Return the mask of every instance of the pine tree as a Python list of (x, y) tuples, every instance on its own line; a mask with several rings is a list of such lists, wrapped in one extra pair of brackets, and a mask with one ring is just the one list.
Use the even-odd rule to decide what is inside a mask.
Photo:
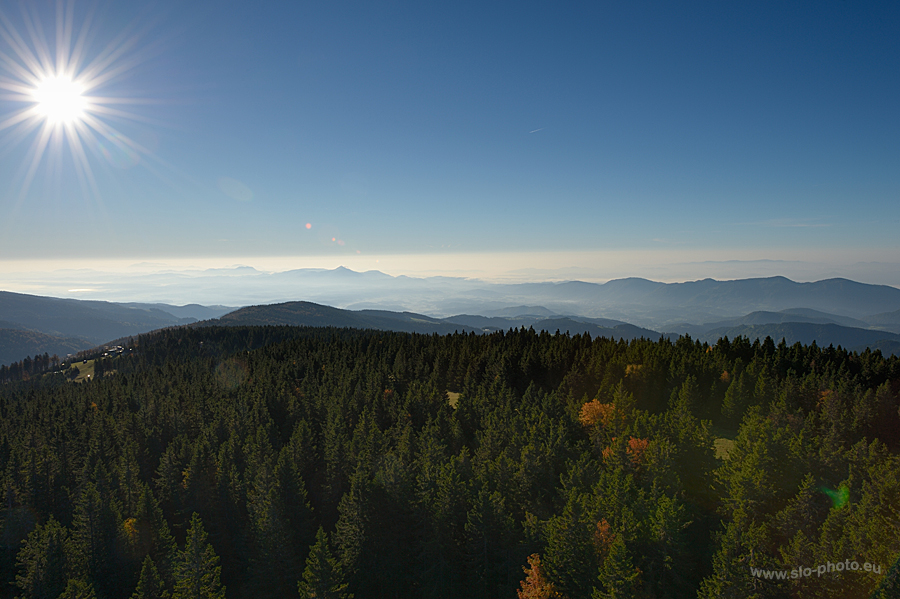
[(177, 548), (162, 511), (149, 487), (145, 484), (141, 486), (135, 517), (126, 521), (126, 525), (130, 523), (131, 527), (123, 526), (122, 535), (126, 545), (136, 555), (135, 560), (139, 560), (141, 555), (148, 556), (153, 562), (161, 577), (171, 585), (173, 578), (173, 562), (177, 554)]
[(750, 389), (746, 379), (745, 371), (741, 371), (739, 375), (733, 378), (725, 394), (723, 401), (721, 410), (723, 416), (729, 424), (735, 424), (739, 423), (752, 398)]
[(635, 568), (621, 534), (617, 536), (612, 544), (598, 576), (602, 588), (595, 589), (592, 595), (593, 599), (628, 599), (636, 596), (640, 585), (639, 571)]
[(78, 579), (70, 579), (63, 593), (59, 595), (58, 599), (97, 599), (97, 596), (93, 586), (85, 581)]
[(312, 510), (309, 504), (306, 481), (312, 469), (311, 463), (314, 458), (316, 449), (311, 440), (312, 433), (308, 424), (301, 420), (295, 427), (290, 439), (281, 450), (275, 472), (278, 479), (281, 495), (281, 504), (289, 524), (289, 532), (293, 546), (298, 549), (307, 547), (313, 543), (314, 529), (312, 523)]
[(346, 592), (347, 587), (338, 561), (334, 556), (329, 546), (328, 536), (320, 526), (316, 535), (316, 540), (310, 550), (302, 580), (298, 585), (299, 594), (305, 599), (352, 599), (352, 595)]
[(175, 590), (173, 594), (173, 599), (225, 599), (225, 590), (220, 581), (220, 572), (219, 559), (208, 539), (199, 515), (194, 512), (187, 535), (185, 549), (179, 553), (179, 558), (175, 570)]
[(247, 509), (250, 521), (251, 537), (250, 577), (248, 581), (255, 594), (266, 596), (283, 596), (292, 589), (299, 573), (288, 527), (281, 502), (277, 479), (270, 471), (268, 466), (264, 465), (259, 468), (252, 487), (248, 492)]
[(509, 548), (513, 545), (512, 540), (515, 524), (507, 510), (502, 497), (499, 492), (490, 493), (484, 486), (479, 492), (474, 505), (468, 513), (465, 529), (467, 545), (467, 569), (471, 582), (468, 593), (472, 597), (491, 597), (503, 594), (510, 562)]
[(144, 560), (139, 579), (135, 592), (132, 594), (131, 599), (162, 599), (168, 596), (164, 589), (164, 583), (151, 557), (148, 555)]
[(900, 596), (900, 559), (898, 559), (884, 577), (869, 599), (888, 599)]
[(696, 377), (690, 375), (685, 380), (681, 387), (676, 394), (674, 392), (670, 404), (670, 408), (677, 413), (689, 415), (695, 415), (699, 414), (702, 401), (700, 390)]
[(368, 529), (370, 483), (368, 475), (363, 467), (359, 467), (354, 474), (351, 481), (351, 489), (342, 497), (338, 508), (339, 518), (336, 524), (335, 541), (340, 553), (341, 570), (352, 580), (358, 575), (365, 578), (371, 559), (365, 559), (372, 556), (369, 548), (368, 537), (370, 533)]
[(66, 546), (68, 542), (68, 531), (51, 516), (46, 524), (37, 526), (29, 535), (17, 557), (17, 566), (21, 573), (16, 576), (16, 584), (23, 592), (24, 597), (31, 599), (56, 599), (64, 590), (66, 586), (68, 565), (66, 555)]
[(89, 482), (84, 484), (81, 494), (76, 504), (72, 532), (70, 538), (70, 552), (73, 570), (86, 575), (95, 583), (111, 584), (114, 576), (111, 556), (116, 533), (115, 516), (108, 503), (93, 483)]

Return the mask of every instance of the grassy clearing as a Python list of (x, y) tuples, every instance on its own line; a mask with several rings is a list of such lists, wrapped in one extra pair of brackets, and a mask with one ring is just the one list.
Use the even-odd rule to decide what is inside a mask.
[(711, 432), (714, 437), (714, 441), (713, 445), (715, 453), (715, 457), (720, 460), (726, 460), (735, 443), (735, 439), (738, 431), (729, 429), (713, 426)]
[(93, 380), (94, 370), (94, 360), (88, 360), (86, 364), (81, 362), (77, 362), (73, 364), (79, 369), (79, 375), (73, 381), (77, 383), (82, 382), (89, 377)]
[(735, 443), (734, 439), (720, 438), (715, 438), (713, 446), (714, 444), (715, 457), (720, 460), (726, 460)]

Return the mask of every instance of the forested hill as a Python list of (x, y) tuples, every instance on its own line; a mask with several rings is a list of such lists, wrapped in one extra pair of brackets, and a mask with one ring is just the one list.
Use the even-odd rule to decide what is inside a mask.
[(443, 334), (459, 332), (490, 332), (523, 326), (550, 332), (588, 333), (594, 336), (603, 336), (614, 339), (659, 338), (661, 333), (619, 321), (576, 317), (553, 316), (487, 317), (471, 315), (461, 315), (439, 319), (417, 313), (380, 310), (346, 310), (304, 301), (244, 307), (214, 320), (203, 321), (196, 326), (239, 326), (282, 325), (323, 327), (328, 326), (430, 334), (434, 333)]
[[(98, 361), (98, 380), (75, 384), (53, 374), (0, 386), (0, 471), (3, 481), (0, 594), (10, 597), (162, 597), (350, 597), (697, 597), (897, 597), (900, 572), (894, 565), (900, 555), (900, 360), (880, 355), (739, 339), (710, 346), (686, 339), (621, 341), (518, 330), (488, 334), (425, 335), (329, 328), (261, 327), (175, 328), (140, 337), (128, 353)], [(845, 561), (873, 567), (814, 575), (817, 565)], [(751, 575), (751, 568), (788, 571), (787, 577)]]
[(73, 354), (91, 345), (83, 339), (53, 336), (38, 332), (22, 329), (0, 328), (0, 366), (12, 363), (26, 356), (45, 353), (62, 355)]
[(477, 330), (471, 327), (446, 322), (420, 314), (374, 310), (351, 311), (303, 301), (266, 305), (259, 305), (242, 308), (223, 316), (219, 320), (203, 322), (203, 326), (218, 324), (229, 326), (287, 325), (296, 326), (341, 327), (409, 332), (446, 334), (458, 331), (464, 332)]
[(823, 346), (833, 345), (864, 352), (866, 348), (876, 348), (878, 343), (892, 343), (900, 346), (900, 334), (883, 331), (846, 327), (831, 323), (821, 324), (797, 322), (787, 322), (778, 324), (757, 324), (718, 328), (705, 332), (701, 338), (714, 342), (722, 337), (734, 338), (740, 336), (752, 339), (770, 337), (774, 339), (784, 339), (789, 343), (799, 342), (806, 344), (816, 342)]

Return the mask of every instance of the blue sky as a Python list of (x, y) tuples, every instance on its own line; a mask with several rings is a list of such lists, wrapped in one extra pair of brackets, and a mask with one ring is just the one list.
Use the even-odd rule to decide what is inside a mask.
[[(129, 100), (126, 116), (96, 114), (132, 145), (101, 137), (85, 143), (85, 168), (97, 185), (82, 185), (69, 144), (44, 151), (31, 182), (24, 175), (39, 128), (14, 136), (14, 126), (0, 131), (0, 178), (10, 182), (0, 192), (0, 263), (36, 259), (89, 266), (102, 259), (256, 265), (278, 256), (280, 265), (334, 265), (414, 272), (439, 261), (447, 272), (476, 273), (478, 263), (494, 261), (497, 269), (568, 268), (597, 256), (633, 256), (637, 276), (662, 262), (758, 260), (841, 262), (849, 279), (857, 262), (883, 262), (886, 283), (900, 262), (900, 6), (893, 2), (611, 3), (288, 2), (101, 2), (87, 27), (91, 4), (75, 2), (73, 30), (89, 32), (85, 65), (111, 43), (124, 51), (95, 95)], [(26, 3), (25, 12), (40, 22), (55, 56), (56, 3)], [(19, 31), (33, 47), (20, 6), (6, 3), (4, 31)], [(6, 96), (0, 103), (2, 116), (28, 106), (27, 98)], [(0, 50), (21, 63), (7, 36)], [(535, 253), (552, 257), (533, 265)], [(7, 66), (5, 81), (17, 79)]]

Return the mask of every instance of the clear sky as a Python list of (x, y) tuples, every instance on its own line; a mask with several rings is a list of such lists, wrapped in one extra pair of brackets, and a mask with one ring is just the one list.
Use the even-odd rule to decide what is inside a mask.
[[(479, 264), (544, 277), (555, 269), (594, 267), (595, 278), (629, 273), (665, 281), (667, 263), (719, 263), (712, 275), (727, 279), (729, 261), (784, 260), (843, 265), (835, 274), (851, 278), (862, 261), (867, 281), (897, 284), (900, 252), (900, 8), (897, 2), (458, 2), (216, 2), (4, 2), (0, 45), (0, 277), (24, 259), (88, 267), (105, 259), (220, 265), (336, 266), (419, 273), (438, 263), (442, 272), (477, 275)], [(75, 117), (51, 113), (34, 91), (55, 74), (83, 85)], [(702, 265), (684, 277), (703, 277)]]

